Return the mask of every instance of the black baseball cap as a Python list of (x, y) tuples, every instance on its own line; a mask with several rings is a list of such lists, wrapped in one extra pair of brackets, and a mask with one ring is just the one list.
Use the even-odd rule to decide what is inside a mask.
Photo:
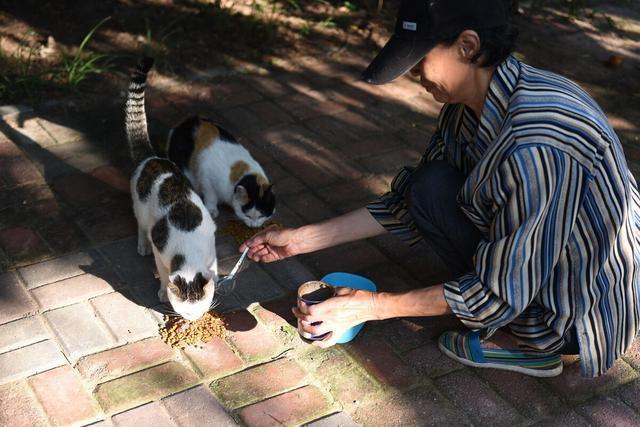
[(508, 23), (510, 14), (508, 0), (402, 0), (398, 12), (394, 33), (390, 39), (362, 75), (363, 80), (372, 84), (382, 84), (387, 83), (402, 75), (414, 66), (437, 44), (441, 41), (456, 36), (463, 31), (469, 29), (484, 29), (502, 26)]

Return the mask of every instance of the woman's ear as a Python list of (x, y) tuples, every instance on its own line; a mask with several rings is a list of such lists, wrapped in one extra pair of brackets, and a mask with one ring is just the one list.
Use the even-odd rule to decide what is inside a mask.
[(459, 52), (462, 59), (471, 62), (475, 62), (476, 57), (480, 50), (481, 42), (479, 37), (477, 33), (473, 30), (464, 30), (458, 37), (456, 43), (458, 47)]

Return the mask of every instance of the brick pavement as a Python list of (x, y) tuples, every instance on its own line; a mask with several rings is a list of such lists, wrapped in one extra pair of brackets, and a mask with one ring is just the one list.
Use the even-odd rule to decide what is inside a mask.
[[(638, 425), (640, 386), (640, 342), (603, 377), (592, 381), (580, 378), (575, 360), (568, 359), (564, 374), (556, 379), (542, 380), (511, 373), (468, 369), (441, 355), (435, 342), (440, 332), (461, 326), (452, 318), (394, 320), (369, 324), (354, 342), (322, 351), (301, 342), (292, 323), (293, 292), (299, 283), (339, 269), (370, 276), (382, 290), (400, 290), (444, 279), (442, 263), (427, 247), (412, 252), (388, 235), (266, 266), (253, 265), (241, 274), (237, 289), (221, 301), (229, 333), (199, 348), (172, 349), (157, 338), (156, 283), (152, 258), (140, 258), (135, 251), (135, 229), (128, 193), (129, 162), (122, 130), (121, 100), (89, 103), (52, 103), (35, 110), (17, 107), (0, 108), (0, 344), (0, 425), (246, 425), (250, 426), (307, 424), (314, 426), (387, 425)], [(147, 103), (151, 135), (161, 142), (169, 127), (188, 112), (205, 111), (240, 137), (273, 178), (278, 198), (277, 222), (292, 226), (322, 220), (362, 205), (385, 189), (399, 165), (416, 161), (435, 123), (438, 106), (407, 78), (385, 88), (370, 87), (354, 80), (366, 60), (348, 55), (339, 62), (300, 61), (296, 67), (266, 76), (238, 76), (199, 84), (173, 83), (159, 76), (151, 77)], [(236, 243), (219, 233), (218, 250), (223, 271), (234, 264)], [(629, 146), (632, 168), (638, 170), (638, 151)]]

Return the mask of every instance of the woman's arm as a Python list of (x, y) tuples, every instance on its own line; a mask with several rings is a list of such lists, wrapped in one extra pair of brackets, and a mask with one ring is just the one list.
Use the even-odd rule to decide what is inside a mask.
[(280, 229), (270, 228), (258, 233), (242, 244), (239, 248), (240, 252), (249, 247), (249, 257), (253, 260), (259, 262), (271, 262), (276, 261), (300, 254), (312, 252), (344, 243), (384, 234), (386, 230), (373, 218), (365, 207), (351, 212), (319, 223), (305, 226), (295, 229)]
[(348, 213), (322, 222), (301, 227), (299, 230), (300, 236), (306, 241), (308, 246), (304, 252), (311, 252), (358, 240), (364, 239), (384, 234), (386, 231), (372, 216), (366, 208), (361, 208)]

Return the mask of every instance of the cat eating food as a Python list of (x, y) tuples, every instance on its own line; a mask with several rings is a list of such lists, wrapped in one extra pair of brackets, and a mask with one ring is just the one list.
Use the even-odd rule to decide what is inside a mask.
[(167, 155), (182, 171), (189, 179), (199, 193), (203, 196), (206, 207), (214, 219), (218, 214), (218, 203), (224, 203), (232, 207), (237, 217), (249, 227), (261, 227), (275, 212), (275, 197), (272, 186), (261, 166), (250, 154), (232, 135), (209, 119), (196, 116), (192, 116), (184, 120), (169, 132)]
[(216, 226), (204, 204), (187, 179), (176, 165), (168, 159), (155, 156), (148, 135), (144, 99), (147, 75), (153, 64), (153, 59), (145, 58), (140, 63), (132, 76), (125, 108), (125, 126), (131, 154), (135, 167), (131, 180), (131, 189), (134, 211), (138, 224), (138, 253), (143, 256), (153, 253), (161, 283), (158, 295), (160, 301), (170, 303), (175, 313), (189, 320), (196, 320), (209, 310), (212, 303), (217, 277), (217, 262), (215, 246), (215, 236)]

